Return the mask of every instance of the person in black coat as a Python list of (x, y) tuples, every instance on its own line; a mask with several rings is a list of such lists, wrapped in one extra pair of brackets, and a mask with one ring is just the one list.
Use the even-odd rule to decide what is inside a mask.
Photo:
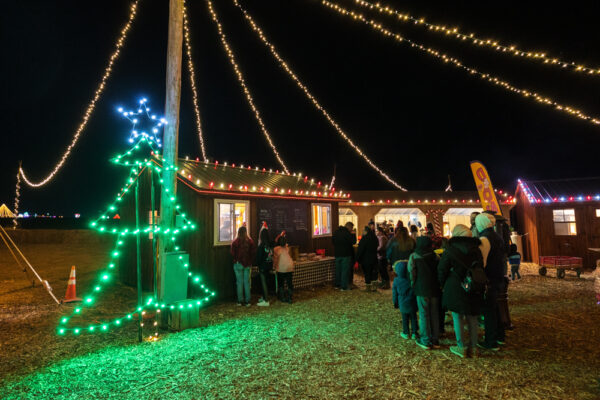
[(258, 267), (260, 278), (263, 294), (257, 305), (260, 306), (269, 306), (269, 296), (267, 282), (267, 278), (273, 268), (273, 249), (275, 244), (271, 239), (266, 224), (263, 224), (259, 233), (259, 238), (256, 259), (256, 263)]
[[(447, 247), (442, 255), (438, 268), (438, 279), (443, 288), (442, 305), (452, 312), (457, 345), (449, 348), (451, 352), (461, 357), (465, 357), (468, 353), (475, 354), (478, 341), (478, 316), (480, 315), (483, 298), (482, 294), (467, 293), (462, 286), (463, 280), (467, 275), (468, 269), (477, 264), (483, 269), (483, 258), (479, 247), (481, 243), (479, 239), (473, 237), (470, 228), (459, 223), (454, 228)], [(470, 338), (468, 347), (464, 339), (464, 323), (466, 319)]]
[(367, 226), (366, 226), (363, 232), (363, 235), (359, 243), (357, 253), (357, 260), (363, 269), (366, 287), (366, 291), (376, 291), (376, 287), (371, 284), (373, 273), (377, 268), (378, 263), (377, 250), (379, 246), (379, 242), (374, 231)]
[(354, 226), (352, 222), (348, 222), (343, 226), (339, 226), (332, 236), (332, 242), (334, 247), (335, 265), (335, 271), (334, 286), (343, 290), (349, 290), (350, 275), (354, 257), (354, 244), (356, 244), (356, 235), (353, 231)]
[(408, 263), (408, 270), (410, 279), (417, 301), (419, 313), (419, 318), (420, 336), (415, 343), (420, 347), (429, 351), (432, 348), (439, 348), (439, 301), (441, 293), (440, 287), (437, 276), (437, 268), (438, 262), (437, 255), (433, 252), (431, 239), (427, 236), (419, 236), (416, 241), (416, 247), (415, 252), (411, 254)]

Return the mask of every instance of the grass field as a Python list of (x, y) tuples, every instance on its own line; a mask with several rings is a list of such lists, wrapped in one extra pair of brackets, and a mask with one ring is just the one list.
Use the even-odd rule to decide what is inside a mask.
[[(5, 399), (130, 399), (336, 399), (340, 398), (357, 399), (600, 399), (600, 307), (595, 304), (590, 276), (579, 279), (569, 273), (565, 280), (538, 276), (535, 268), (525, 268), (524, 280), (511, 286), (509, 291), (512, 316), (516, 329), (508, 334), (507, 345), (498, 353), (483, 353), (478, 359), (459, 359), (447, 350), (454, 336), (450, 326), (441, 350), (427, 352), (399, 336), (400, 316), (391, 303), (391, 291), (369, 293), (359, 290), (337, 292), (330, 288), (298, 291), (293, 305), (277, 303), (267, 308), (242, 308), (226, 303), (208, 306), (202, 313), (203, 327), (176, 333), (161, 333), (159, 341), (137, 344), (136, 327), (132, 324), (105, 334), (59, 337), (54, 332), (61, 312), (41, 287), (32, 288), (24, 273), (17, 268), (5, 248), (0, 248), (0, 398)], [(59, 296), (63, 296), (71, 264), (77, 265), (79, 294), (89, 287), (98, 267), (105, 262), (108, 246), (83, 244), (29, 244), (21, 247)], [(117, 287), (98, 302), (98, 312), (105, 316), (122, 314), (135, 303), (135, 293), (131, 288)]]

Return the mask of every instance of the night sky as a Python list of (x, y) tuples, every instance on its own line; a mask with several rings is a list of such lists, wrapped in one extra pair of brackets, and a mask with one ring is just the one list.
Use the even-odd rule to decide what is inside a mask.
[[(486, 165), (496, 187), (513, 190), (518, 177), (534, 179), (596, 176), (600, 128), (489, 84), (382, 35), (367, 26), (331, 11), (315, 0), (240, 0), (291, 66), (346, 132), (394, 179), (411, 190), (444, 190), (450, 173), (455, 190), (474, 190), (468, 161), (478, 159)], [(5, 0), (0, 18), (2, 31), (1, 114), (3, 118), (0, 181), (0, 203), (12, 204), (18, 163), (20, 159), (32, 180), (46, 176), (68, 145), (101, 76), (117, 36), (127, 18), (130, 2), (119, 0), (87, 1)], [(143, 95), (155, 111), (163, 109), (168, 11), (168, 0), (143, 0), (129, 38), (92, 118), (71, 158), (53, 182), (41, 189), (22, 188), (21, 211), (96, 214), (120, 188), (127, 172), (107, 161), (111, 156), (126, 149), (130, 124), (115, 111), (119, 105), (130, 108)], [(337, 133), (279, 67), (230, 1), (216, 0), (215, 7), (269, 131), (290, 168), (328, 182), (337, 164), (337, 186), (346, 190), (393, 189), (340, 139)], [(595, 67), (600, 66), (600, 43), (597, 26), (600, 4), (586, 5), (582, 2), (503, 2), (453, 1), (438, 5), (387, 0), (386, 4), (431, 22), (459, 27), (464, 31)], [(211, 159), (278, 168), (240, 89), (224, 53), (204, 1), (189, 1), (194, 56), (207, 149)], [(600, 76), (586, 76), (473, 46), (373, 13), (374, 18), (407, 37), (442, 50), (467, 64), (600, 117)], [(199, 148), (188, 78), (184, 64), (179, 156), (198, 157)], [(368, 12), (348, 0), (339, 0), (344, 6)]]

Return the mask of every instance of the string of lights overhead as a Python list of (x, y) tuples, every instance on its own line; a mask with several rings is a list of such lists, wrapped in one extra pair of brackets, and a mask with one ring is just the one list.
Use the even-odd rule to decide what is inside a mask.
[[(250, 14), (241, 6), (237, 0), (233, 0), (234, 4), (241, 10), (244, 16), (263, 43), (269, 50), (273, 56), (279, 63), (282, 68), (287, 72), (290, 77), (304, 93), (312, 103), (325, 117), (328, 121), (340, 135), (363, 159), (387, 181), (400, 190), (406, 191), (407, 190), (395, 181), (384, 172), (350, 139), (346, 133), (324, 108), (317, 100), (289, 66), (276, 50), (274, 45), (269, 41), (260, 27), (256, 23)], [(332, 178), (332, 187), (335, 178)]]
[(131, 6), (129, 16), (127, 22), (121, 31), (118, 39), (115, 44), (115, 48), (105, 69), (99, 84), (94, 94), (87, 107), (81, 122), (76, 130), (71, 142), (59, 161), (50, 173), (42, 180), (35, 182), (29, 179), (25, 173), (24, 169), (20, 166), (19, 172), (24, 182), (31, 187), (40, 187), (50, 182), (62, 167), (68, 158), (77, 143), (93, 112), (99, 99), (103, 92), (106, 84), (112, 73), (114, 64), (118, 58), (137, 13), (138, 4), (140, 0), (135, 0)]
[(260, 128), (273, 152), (276, 158), (286, 174), (289, 173), (288, 169), (281, 157), (263, 121), (259, 111), (256, 106), (253, 98), (245, 82), (242, 72), (237, 63), (233, 52), (230, 47), (223, 31), (222, 26), (214, 9), (211, 0), (207, 0), (208, 9), (214, 23), (215, 23), (222, 45), (233, 68), (236, 76), (241, 87), (260, 127)]
[(183, 18), (184, 36), (184, 40), (186, 51), (188, 72), (192, 93), (192, 97), (199, 140), (202, 157), (204, 161), (208, 162), (208, 159), (206, 151), (198, 103), (198, 92), (195, 81), (195, 71), (192, 58), (192, 50), (190, 40), (190, 34), (187, 11), (184, 6)]
[(521, 49), (514, 45), (505, 45), (494, 39), (485, 39), (472, 33), (468, 34), (462, 32), (456, 27), (449, 27), (428, 22), (423, 18), (419, 18), (412, 16), (408, 13), (396, 10), (389, 6), (383, 6), (379, 2), (375, 3), (363, 0), (353, 0), (360, 6), (365, 7), (383, 14), (396, 16), (399, 21), (406, 22), (410, 22), (416, 25), (425, 27), (432, 31), (467, 42), (480, 47), (486, 47), (494, 50), (498, 52), (520, 57), (531, 59), (538, 60), (546, 64), (572, 70), (572, 71), (590, 74), (600, 74), (600, 68), (594, 68), (570, 61), (565, 61), (558, 58), (548, 56), (544, 51), (529, 51)]
[(530, 98), (540, 103), (548, 105), (556, 110), (596, 125), (600, 125), (600, 119), (587, 114), (576, 108), (562, 104), (548, 97), (531, 90), (518, 88), (507, 81), (496, 76), (485, 73), (464, 64), (459, 59), (447, 55), (433, 48), (422, 45), (399, 34), (393, 32), (386, 28), (381, 24), (371, 19), (367, 19), (364, 15), (347, 9), (336, 3), (331, 2), (327, 0), (322, 0), (322, 4), (331, 9), (345, 16), (349, 16), (370, 26), (375, 30), (380, 32), (384, 35), (392, 38), (399, 42), (403, 42), (408, 44), (412, 47), (439, 59), (445, 63), (452, 65), (484, 80), (490, 83), (522, 96), (525, 98)]

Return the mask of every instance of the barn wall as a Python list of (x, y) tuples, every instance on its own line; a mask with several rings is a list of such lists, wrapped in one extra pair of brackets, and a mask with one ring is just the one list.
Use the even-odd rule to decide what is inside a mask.
[(518, 231), (517, 233), (522, 236), (523, 254), (522, 256), (524, 261), (535, 262), (537, 263), (539, 259), (538, 238), (537, 215), (537, 211), (535, 207), (529, 204), (529, 201), (522, 192), (518, 192), (517, 197), (517, 203), (515, 207), (516, 211)]

